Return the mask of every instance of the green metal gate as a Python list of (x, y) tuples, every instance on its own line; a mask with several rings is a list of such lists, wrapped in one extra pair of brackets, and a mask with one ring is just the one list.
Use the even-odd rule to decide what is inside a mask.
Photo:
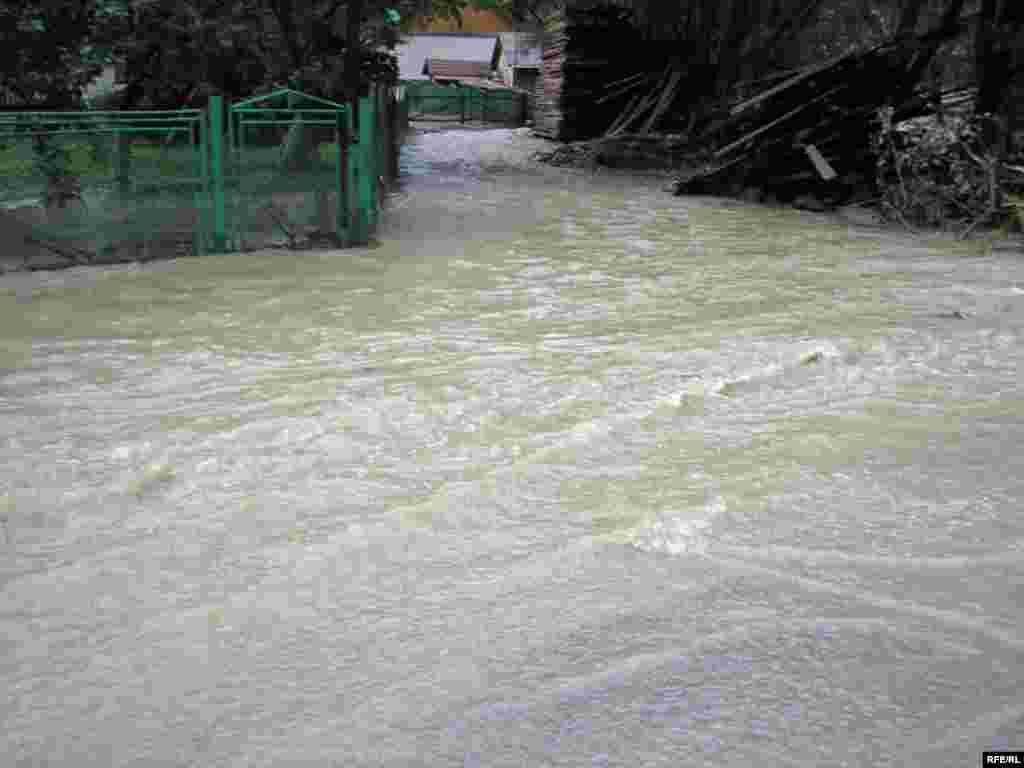
[(352, 116), (349, 106), (288, 89), (282, 89), (234, 104), (229, 109), (229, 149), (224, 178), (227, 190), (224, 202), (229, 247), (235, 251), (268, 246), (267, 236), (293, 246), (302, 241), (331, 241), (343, 245), (366, 241), (367, 227), (363, 224), (357, 191), (365, 173), (360, 151), (354, 151)]

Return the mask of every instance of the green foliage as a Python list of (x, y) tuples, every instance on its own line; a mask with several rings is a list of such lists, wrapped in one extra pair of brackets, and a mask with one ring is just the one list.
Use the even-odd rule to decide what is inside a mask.
[(44, 137), (33, 139), (33, 147), (36, 157), (36, 170), (49, 178), (57, 178), (69, 175), (70, 157), (68, 150), (58, 142)]
[(0, 175), (6, 178), (15, 177), (27, 177), (32, 175), (34, 165), (33, 161), (30, 157), (26, 157), (18, 151), (18, 146), (14, 144), (7, 144), (0, 148)]
[(1007, 206), (1010, 210), (1010, 214), (1018, 230), (1024, 231), (1024, 193), (1019, 194), (1007, 194), (1006, 200)]
[(80, 97), (84, 87), (101, 72), (97, 59), (102, 53), (92, 49), (83, 50), (96, 26), (96, 0), (0, 0), (0, 87), (28, 101), (74, 105)]
[[(105, 100), (103, 106), (131, 105), (157, 107), (205, 106), (209, 93), (219, 92), (231, 98), (240, 98), (284, 86), (340, 101), (344, 96), (344, 65), (347, 42), (347, 4), (331, 0), (287, 3), (273, 0), (151, 0), (138, 5), (128, 23), (113, 9), (119, 0), (95, 0), (109, 5), (107, 22), (98, 26), (96, 40), (89, 41), (104, 50), (117, 50), (124, 58), (129, 83), (122, 96)], [(366, 81), (397, 81), (397, 61), (393, 55), (377, 51), (378, 45), (395, 42), (394, 13), (404, 26), (425, 13), (442, 16), (458, 15), (469, 0), (365, 0), (361, 22), (362, 78)]]
[[(44, 147), (29, 152), (26, 144), (11, 144), (0, 150), (0, 175), (6, 179), (21, 178), (43, 175), (49, 177), (74, 176), (90, 176), (109, 177), (114, 169), (108, 153), (93, 143), (81, 142), (69, 142), (62, 144), (49, 140)], [(155, 172), (164, 176), (189, 176), (192, 162), (191, 150), (187, 148), (167, 148), (155, 145), (135, 143), (130, 147), (129, 156), (133, 175)]]

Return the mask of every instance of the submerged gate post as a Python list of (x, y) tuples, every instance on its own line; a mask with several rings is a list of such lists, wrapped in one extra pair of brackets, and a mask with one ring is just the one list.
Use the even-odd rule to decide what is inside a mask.
[(356, 177), (356, 223), (353, 242), (358, 245), (365, 245), (369, 240), (370, 210), (373, 194), (373, 156), (374, 144), (371, 100), (368, 96), (360, 98), (358, 125), (355, 132), (358, 137), (355, 154), (358, 159)]
[(344, 246), (350, 245), (351, 237), (351, 210), (350, 191), (351, 187), (349, 179), (351, 142), (351, 120), (350, 109), (346, 107), (344, 111), (338, 110), (335, 115), (336, 125), (336, 140), (338, 147), (336, 159), (336, 187), (337, 191), (335, 221), (335, 231)]
[(219, 95), (211, 95), (208, 107), (210, 123), (209, 135), (211, 164), (210, 169), (213, 212), (213, 252), (222, 253), (226, 251), (225, 210), (223, 131), (223, 97)]

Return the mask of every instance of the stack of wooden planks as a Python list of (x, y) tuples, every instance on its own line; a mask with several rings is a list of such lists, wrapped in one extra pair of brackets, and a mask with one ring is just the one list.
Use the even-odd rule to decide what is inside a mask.
[(638, 33), (630, 23), (631, 11), (609, 5), (585, 8), (568, 7), (563, 13), (550, 18), (545, 28), (541, 75), (536, 86), (535, 131), (546, 138), (562, 141), (586, 139), (602, 134), (616, 116), (615, 111), (597, 100), (608, 84), (621, 79), (624, 67), (631, 63), (630, 57), (622, 57), (622, 51), (635, 48), (632, 43), (639, 40)]
[(678, 178), (675, 193), (734, 194), (753, 187), (785, 202), (806, 194), (816, 196), (826, 208), (847, 201), (873, 184), (876, 161), (873, 139), (878, 130), (880, 109), (891, 107), (894, 122), (929, 113), (935, 97), (920, 90), (914, 68), (916, 47), (903, 41), (845, 54), (804, 68), (771, 87), (735, 104), (695, 140), (709, 153), (705, 165)]

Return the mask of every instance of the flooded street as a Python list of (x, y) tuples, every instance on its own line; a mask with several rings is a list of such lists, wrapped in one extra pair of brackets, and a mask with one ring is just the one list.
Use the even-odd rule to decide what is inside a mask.
[(268, 252), (0, 277), (0, 751), (13, 766), (296, 766), (466, 768), (545, 766), (977, 766), (982, 749), (1024, 747), (1024, 257), (1008, 250), (981, 257), (956, 244), (850, 227), (824, 216), (663, 193), (655, 180), (533, 167), (515, 152), (526, 140), (510, 131), (422, 133), (403, 150), (404, 188), (395, 195), (379, 248), (315, 253)]

